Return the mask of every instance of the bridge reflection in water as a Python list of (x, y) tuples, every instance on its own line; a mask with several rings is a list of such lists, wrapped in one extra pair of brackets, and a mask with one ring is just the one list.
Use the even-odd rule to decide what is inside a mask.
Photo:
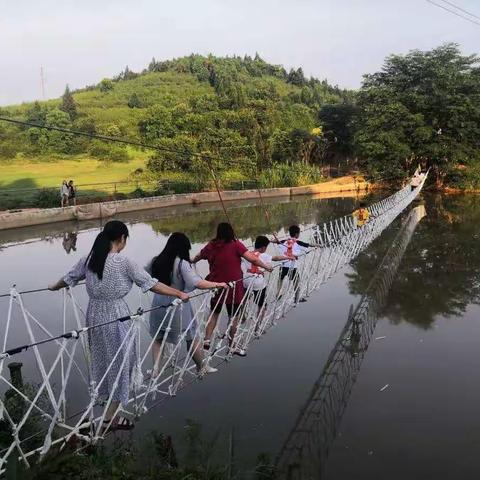
[(379, 314), (386, 301), (395, 276), (406, 249), (418, 224), (426, 214), (424, 205), (419, 205), (411, 210), (382, 261), (356, 308), (351, 307), (346, 324), (329, 356), (321, 375), (314, 385), (311, 392), (277, 458), (276, 466), (278, 479), (297, 480), (319, 479), (323, 478), (330, 448), (335, 439), (352, 390), (374, 332)]

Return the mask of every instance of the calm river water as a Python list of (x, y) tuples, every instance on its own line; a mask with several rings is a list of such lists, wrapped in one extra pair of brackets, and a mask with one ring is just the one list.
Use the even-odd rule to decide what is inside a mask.
[[(333, 412), (329, 424), (336, 432), (332, 439), (317, 448), (329, 452), (321, 462), (325, 478), (332, 479), (459, 479), (479, 478), (478, 452), (480, 447), (480, 390), (477, 385), (480, 362), (479, 268), (480, 196), (436, 196), (424, 195), (427, 216), (419, 223), (402, 259), (354, 385), (340, 414)], [(350, 305), (356, 305), (389, 247), (401, 223), (399, 218), (378, 240), (351, 265), (338, 273), (251, 348), (246, 359), (237, 358), (214, 375), (194, 384), (174, 398), (147, 413), (137, 424), (133, 437), (139, 440), (153, 430), (169, 434), (180, 458), (185, 449), (184, 426), (189, 419), (201, 425), (203, 437), (208, 440), (216, 436), (219, 455), (225, 455), (232, 437), (238, 470), (247, 470), (254, 465), (259, 454), (266, 454), (273, 460), (277, 457), (324, 366), (346, 322)], [(14, 282), (20, 290), (45, 286), (62, 275), (82, 255), (87, 253), (100, 227), (99, 221), (77, 224), (60, 224), (0, 232), (0, 293), (7, 291)], [(218, 205), (133, 213), (120, 217), (129, 223), (131, 236), (125, 253), (142, 265), (161, 250), (170, 232), (183, 230), (192, 240), (194, 253), (214, 234), (215, 224), (224, 219)], [(279, 199), (269, 202), (272, 227), (280, 230), (295, 222), (305, 226), (340, 216), (352, 211), (356, 198), (315, 199), (306, 197), (288, 201)], [(254, 202), (227, 206), (238, 236), (249, 243), (255, 235), (267, 232), (263, 210)], [(40, 293), (26, 296), (26, 304), (54, 333), (62, 330), (60, 294)], [(9, 342), (10, 347), (27, 340), (24, 325), (18, 319)], [(22, 358), (25, 376), (36, 376), (27, 356)], [(6, 299), (0, 299), (1, 322), (6, 316)], [(129, 299), (133, 308), (138, 302), (138, 293)]]

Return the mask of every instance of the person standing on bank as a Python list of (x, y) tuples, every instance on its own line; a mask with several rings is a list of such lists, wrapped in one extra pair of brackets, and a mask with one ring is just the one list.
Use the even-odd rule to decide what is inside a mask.
[[(175, 311), (171, 320), (166, 318), (167, 310), (173, 299), (172, 296), (155, 294), (152, 305), (156, 309), (150, 313), (150, 334), (155, 340), (152, 346), (153, 360), (154, 364), (153, 375), (158, 375), (162, 352), (161, 347), (169, 323), (170, 329), (167, 335), (166, 343), (177, 344), (182, 334), (186, 332), (185, 339), (187, 344), (187, 348), (191, 353), (199, 373), (213, 373), (218, 370), (204, 364), (203, 350), (199, 342), (195, 337), (197, 326), (196, 322), (192, 321), (194, 314), (190, 303), (182, 308)], [(195, 271), (192, 266), (190, 258), (191, 242), (185, 234), (178, 232), (171, 234), (162, 252), (152, 260), (151, 264), (147, 269), (152, 276), (158, 279), (163, 283), (185, 292), (191, 292), (196, 289), (224, 289), (229, 288), (225, 282), (213, 282), (202, 279)]]
[(68, 193), (69, 204), (75, 206), (76, 206), (76, 188), (74, 185), (73, 179), (68, 182), (68, 189), (69, 195)]
[[(124, 298), (130, 291), (134, 283), (145, 292), (150, 290), (156, 293), (179, 298), (186, 302), (189, 298), (187, 294), (159, 282), (127, 257), (120, 253), (125, 247), (129, 234), (127, 226), (116, 219), (106, 223), (102, 231), (97, 236), (89, 255), (82, 258), (62, 279), (48, 287), (51, 291), (75, 285), (85, 278), (89, 301), (86, 316), (86, 326), (90, 327), (117, 319), (131, 314)], [(135, 361), (134, 348), (129, 352), (123, 351), (113, 360), (118, 351), (126, 348), (128, 341), (124, 342), (129, 330), (130, 322), (112, 322), (112, 323), (89, 330), (89, 345), (91, 354), (92, 379), (100, 385), (99, 392), (100, 396), (108, 398), (113, 392), (112, 401), (106, 413), (104, 424), (108, 425), (117, 411), (120, 404), (125, 406), (128, 402), (131, 379), (131, 372)], [(112, 428), (127, 430), (133, 428), (133, 423), (124, 417), (112, 421)], [(115, 385), (117, 375), (122, 367), (117, 387)], [(106, 373), (105, 379), (101, 381)]]
[(61, 206), (62, 208), (68, 206), (69, 193), (69, 189), (66, 180), (63, 180), (60, 191), (61, 201)]
[(193, 264), (201, 260), (208, 260), (210, 272), (205, 279), (216, 282), (236, 282), (235, 287), (221, 293), (213, 298), (211, 302), (211, 314), (206, 326), (204, 342), (204, 348), (209, 350), (212, 335), (215, 329), (224, 303), (230, 320), (229, 335), (229, 342), (231, 353), (241, 356), (246, 356), (246, 351), (234, 344), (235, 337), (241, 312), (240, 307), (245, 291), (243, 284), (243, 274), (241, 266), (242, 258), (259, 267), (271, 272), (272, 268), (247, 249), (243, 243), (236, 239), (232, 226), (228, 223), (220, 223), (217, 228), (217, 233), (215, 238), (209, 242), (193, 260)]

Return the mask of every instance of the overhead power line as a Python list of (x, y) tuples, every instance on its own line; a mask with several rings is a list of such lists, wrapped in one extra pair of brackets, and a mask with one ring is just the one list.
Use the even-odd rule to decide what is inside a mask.
[[(480, 26), (480, 22), (466, 16), (460, 13), (445, 6), (435, 2), (432, 0), (425, 0), (429, 3), (450, 13), (458, 17), (468, 21), (478, 26)], [(459, 7), (454, 6), (460, 11), (464, 11)], [(445, 2), (450, 5), (454, 5), (449, 2)], [(468, 13), (468, 15), (470, 15), (475, 16), (472, 14)], [(478, 19), (479, 17), (474, 16)]]
[(464, 13), (472, 17), (476, 18), (480, 20), (480, 16), (477, 15), (466, 10), (447, 0), (439, 0), (443, 3), (447, 4)]
[[(56, 131), (68, 134), (86, 137), (92, 139), (96, 139), (104, 141), (117, 143), (166, 152), (179, 155), (189, 155), (206, 160), (224, 160), (223, 158), (213, 155), (166, 147), (158, 145), (149, 144), (133, 140), (120, 137), (115, 137), (91, 133), (54, 126), (49, 126), (12, 118), (0, 116), (0, 121), (3, 121), (21, 126)], [(218, 148), (225, 149), (247, 149), (249, 146), (242, 147), (228, 146)]]

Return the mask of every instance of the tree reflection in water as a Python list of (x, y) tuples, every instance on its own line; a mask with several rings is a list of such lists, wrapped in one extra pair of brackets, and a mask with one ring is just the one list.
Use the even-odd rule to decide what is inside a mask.
[[(462, 315), (469, 304), (478, 302), (480, 298), (480, 283), (478, 273), (480, 266), (480, 255), (478, 255), (478, 241), (480, 234), (480, 197), (471, 195), (455, 195), (451, 196), (433, 195), (424, 195), (428, 216), (417, 228), (414, 239), (407, 251), (399, 269), (387, 302), (381, 313), (395, 323), (405, 321), (426, 329), (431, 327), (437, 316), (452, 317)], [(369, 282), (371, 277), (371, 272), (387, 246), (393, 231), (378, 241), (368, 253), (357, 258), (352, 265), (354, 273), (348, 276), (350, 292), (354, 294), (360, 294)]]
[(321, 375), (314, 385), (311, 392), (278, 456), (276, 466), (279, 479), (302, 480), (322, 478), (331, 446), (337, 435), (341, 420), (377, 323), (379, 313), (384, 305), (404, 254), (417, 226), (425, 215), (425, 207), (421, 205), (412, 209), (403, 221), (382, 261), (378, 265), (375, 275), (370, 277), (360, 301), (355, 310), (351, 309), (346, 323), (328, 358)]

